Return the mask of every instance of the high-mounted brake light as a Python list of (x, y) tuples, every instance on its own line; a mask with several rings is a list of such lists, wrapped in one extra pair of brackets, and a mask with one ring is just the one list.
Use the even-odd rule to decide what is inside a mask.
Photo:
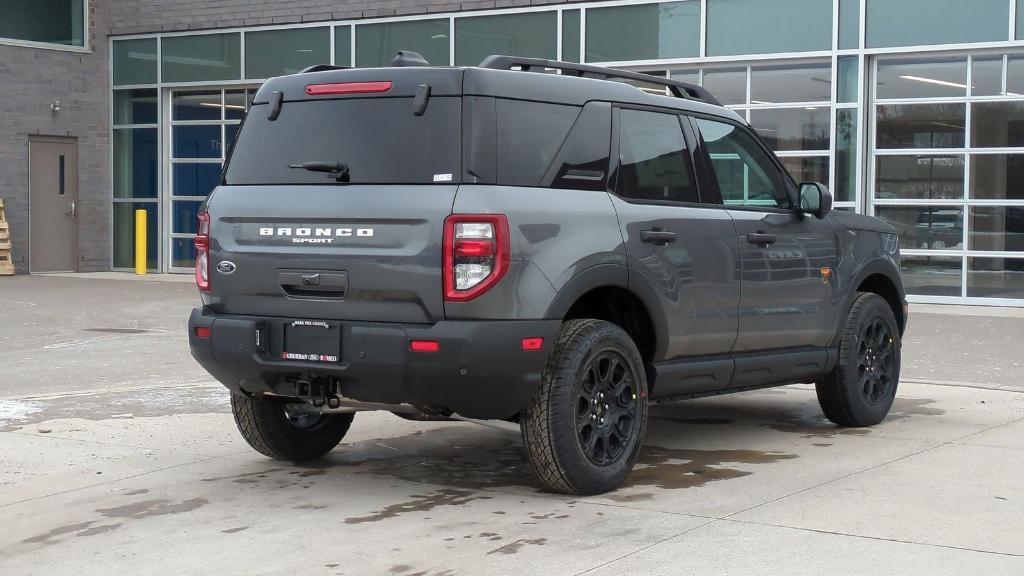
[(382, 93), (390, 91), (392, 85), (392, 81), (373, 81), (371, 82), (354, 82), (307, 85), (305, 90), (307, 95), (315, 96), (322, 95), (355, 94), (372, 93)]
[(495, 285), (506, 274), (509, 264), (509, 229), (506, 216), (499, 214), (469, 215), (465, 214), (454, 214), (445, 219), (443, 246), (443, 270), (445, 299), (449, 301), (462, 302), (474, 299)]
[(210, 218), (208, 212), (198, 212), (198, 226), (197, 233), (194, 238), (194, 245), (196, 249), (195, 272), (195, 279), (198, 289), (202, 292), (210, 292), (209, 263), (209, 248), (210, 240), (209, 236), (210, 228)]

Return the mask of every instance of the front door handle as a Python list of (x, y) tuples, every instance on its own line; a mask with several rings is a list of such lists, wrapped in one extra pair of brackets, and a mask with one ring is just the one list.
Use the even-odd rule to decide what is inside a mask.
[(755, 244), (761, 247), (766, 247), (772, 243), (776, 242), (777, 238), (775, 234), (770, 234), (758, 231), (749, 233), (746, 236), (748, 243)]
[(647, 243), (652, 243), (658, 245), (664, 245), (675, 241), (677, 236), (675, 232), (656, 229), (650, 230), (643, 230), (640, 234), (641, 241)]

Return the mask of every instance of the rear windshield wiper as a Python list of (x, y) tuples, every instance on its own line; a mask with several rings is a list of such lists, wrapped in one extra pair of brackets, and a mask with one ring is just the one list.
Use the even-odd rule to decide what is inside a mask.
[(350, 178), (349, 169), (347, 164), (339, 162), (312, 161), (288, 165), (292, 169), (302, 169), (315, 172), (323, 172), (327, 173), (338, 182), (348, 182)]

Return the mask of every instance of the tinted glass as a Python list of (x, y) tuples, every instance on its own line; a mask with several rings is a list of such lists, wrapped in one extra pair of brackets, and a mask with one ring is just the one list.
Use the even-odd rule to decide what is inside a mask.
[(860, 12), (860, 0), (839, 0), (839, 28), (838, 49), (853, 49), (859, 47), (859, 32)]
[(970, 193), (972, 198), (977, 199), (1006, 200), (1024, 200), (1024, 155), (985, 154), (971, 156), (971, 178)]
[(996, 258), (968, 258), (967, 297), (1015, 298), (1019, 299), (1024, 298), (1024, 259)]
[(113, 227), (113, 267), (118, 268), (134, 268), (135, 240), (135, 210), (142, 209), (147, 211), (146, 219), (147, 223), (147, 269), (157, 269), (159, 244), (158, 238), (159, 232), (158, 223), (159, 207), (157, 202), (114, 202), (113, 207), (112, 221)]
[(967, 60), (963, 57), (946, 58), (883, 60), (878, 62), (877, 85), (877, 98), (882, 99), (897, 98), (966, 97)]
[(172, 127), (172, 146), (174, 158), (220, 158), (222, 154), (222, 137), (220, 125), (179, 125)]
[(703, 86), (708, 90), (724, 105), (741, 105), (747, 103), (747, 68), (732, 68), (716, 69), (712, 68), (703, 70)]
[[(287, 103), (275, 122), (267, 119), (267, 104), (254, 105), (236, 142), (226, 173), (226, 183), (235, 185), (256, 184), (335, 184), (336, 180), (327, 173), (288, 168), (290, 164), (312, 161), (335, 161), (348, 165), (351, 183), (409, 183), (458, 182), (460, 171), (460, 99), (447, 97), (433, 97), (423, 116), (413, 116), (412, 98), (366, 98)], [(345, 130), (336, 130), (334, 126), (344, 126)], [(330, 124), (325, 124), (324, 118), (331, 118)]]
[(857, 124), (857, 109), (836, 109), (835, 182), (832, 192), (836, 202), (855, 201), (857, 188), (856, 159), (858, 137)]
[(971, 145), (975, 147), (1024, 147), (1024, 102), (1017, 102), (977, 102), (972, 105), (972, 120)]
[[(1006, 84), (1007, 82), (1007, 95), (1016, 96), (1024, 95), (1024, 55), (1009, 55), (1007, 61)], [(1018, 29), (1018, 34), (1022, 33), (1021, 29)]]
[(897, 230), (900, 248), (905, 250), (924, 249), (961, 249), (963, 244), (963, 210), (960, 206), (940, 207), (917, 206), (909, 207), (877, 206), (875, 216), (893, 225)]
[(296, 73), (312, 65), (330, 62), (330, 29), (326, 27), (320, 28), (305, 28), (246, 32), (245, 53), (245, 78), (265, 78)]
[(243, 117), (248, 104), (247, 99), (247, 92), (244, 90), (226, 90), (224, 98), (224, 107), (225, 119), (230, 120), (239, 120)]
[(964, 197), (964, 156), (880, 155), (876, 157), (876, 197), (884, 199), (957, 199)]
[(157, 41), (154, 37), (145, 39), (127, 40), (120, 40), (112, 42), (113, 62), (113, 85), (152, 84), (157, 83)]
[(581, 21), (580, 10), (564, 10), (562, 13), (562, 60), (569, 62), (580, 62), (580, 57)]
[(827, 102), (831, 100), (831, 65), (811, 65), (780, 67), (753, 67), (751, 71), (751, 104), (768, 104), (794, 102), (807, 102), (816, 101)]
[(3, 0), (2, 17), (0, 21), (0, 37), (17, 40), (74, 46), (83, 46), (84, 30), (83, 0), (51, 0), (43, 2), (36, 0)]
[(218, 163), (174, 163), (173, 168), (173, 187), (172, 194), (176, 196), (206, 196), (218, 185), (222, 166)]
[(549, 169), (543, 184), (556, 188), (571, 189), (606, 190), (606, 174), (609, 164), (611, 108), (607, 103), (593, 102), (585, 107), (573, 126), (555, 161)]
[(750, 110), (750, 123), (759, 133), (769, 147), (776, 151), (830, 150), (830, 106), (808, 108), (762, 109)]
[(359, 67), (385, 66), (391, 62), (399, 50), (409, 50), (418, 52), (434, 66), (444, 66), (449, 64), (449, 19), (443, 19), (380, 23), (360, 25), (356, 27), (356, 62)]
[(352, 65), (351, 26), (338, 26), (334, 28), (335, 32), (335, 57), (334, 64), (340, 66), (345, 66), (347, 67)]
[(113, 185), (115, 198), (157, 198), (157, 191), (159, 159), (157, 149), (157, 128), (137, 128), (135, 129), (113, 129)]
[(859, 66), (858, 57), (854, 56), (843, 56), (838, 58), (837, 62), (837, 102), (844, 103), (850, 103), (858, 101)]
[(963, 147), (965, 143), (965, 104), (906, 104), (904, 105), (881, 105), (877, 107), (877, 147), (882, 149), (891, 148), (956, 148)]
[(528, 13), (459, 18), (455, 20), (456, 47), (455, 64), (459, 66), (477, 65), (488, 56), (497, 54), (548, 59), (555, 59), (557, 54), (557, 12), (534, 12)]
[(619, 167), (617, 171), (616, 192), (622, 197), (640, 200), (689, 202), (698, 203), (699, 199), (690, 161), (678, 116), (637, 110), (619, 110)]
[(172, 216), (172, 232), (176, 233), (195, 234), (197, 227), (197, 214), (201, 201), (192, 201), (176, 200), (171, 204)]
[(586, 15), (586, 62), (596, 62), (690, 57), (699, 56), (700, 26), (700, 3), (696, 1), (686, 1), (597, 8), (588, 9)]
[(194, 266), (195, 252), (194, 241), (190, 238), (172, 238), (172, 260), (171, 267), (190, 268)]
[(904, 256), (901, 260), (901, 274), (906, 292), (913, 295), (942, 296), (960, 296), (963, 274), (962, 267), (963, 259), (958, 257)]
[(1008, 40), (1008, 5), (1006, 0), (866, 0), (866, 44), (867, 48), (980, 42)]
[(745, 205), (787, 208), (791, 205), (786, 193), (785, 182), (781, 172), (753, 137), (737, 126), (698, 118), (696, 121), (710, 158), (716, 180), (724, 203), (728, 205)]
[(222, 103), (220, 90), (212, 91), (178, 91), (173, 93), (172, 108), (172, 120), (220, 120)]
[(970, 224), (969, 229), (969, 250), (1024, 252), (1024, 206), (1004, 207), (969, 207)]
[(161, 42), (162, 56), (162, 82), (180, 82), (241, 79), (240, 35), (236, 33), (171, 37), (164, 37)]
[(971, 87), (973, 96), (990, 96), (1005, 94), (1002, 85), (1002, 75), (1004, 60), (1004, 56), (985, 57), (977, 56), (972, 59), (972, 74)]
[(121, 125), (126, 124), (157, 124), (158, 118), (157, 89), (140, 89), (138, 90), (114, 90), (114, 116), (113, 123)]
[(785, 157), (780, 159), (783, 164), (794, 180), (799, 183), (806, 182), (817, 182), (827, 186), (829, 181), (829, 158), (826, 156), (817, 156), (813, 157)]
[(788, 0), (784, 2), (767, 2), (763, 0), (707, 0), (707, 53), (712, 56), (727, 55), (832, 50), (832, 2), (817, 0)]
[(496, 104), (498, 138), (496, 145), (498, 183), (506, 185), (538, 186), (580, 112), (580, 107), (501, 99), (497, 99)]

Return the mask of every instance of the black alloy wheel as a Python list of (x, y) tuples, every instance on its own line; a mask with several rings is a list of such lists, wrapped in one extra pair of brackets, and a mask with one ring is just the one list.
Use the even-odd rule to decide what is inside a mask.
[(604, 466), (619, 459), (636, 433), (638, 418), (638, 404), (635, 384), (636, 378), (626, 360), (616, 350), (606, 349), (593, 355), (583, 369), (579, 382), (576, 416), (577, 437), (584, 455), (595, 465)]
[(879, 405), (888, 395), (889, 390), (894, 384), (893, 374), (895, 363), (895, 355), (892, 336), (886, 323), (877, 316), (865, 324), (861, 332), (857, 369), (860, 380), (861, 390), (867, 403), (873, 406)]

